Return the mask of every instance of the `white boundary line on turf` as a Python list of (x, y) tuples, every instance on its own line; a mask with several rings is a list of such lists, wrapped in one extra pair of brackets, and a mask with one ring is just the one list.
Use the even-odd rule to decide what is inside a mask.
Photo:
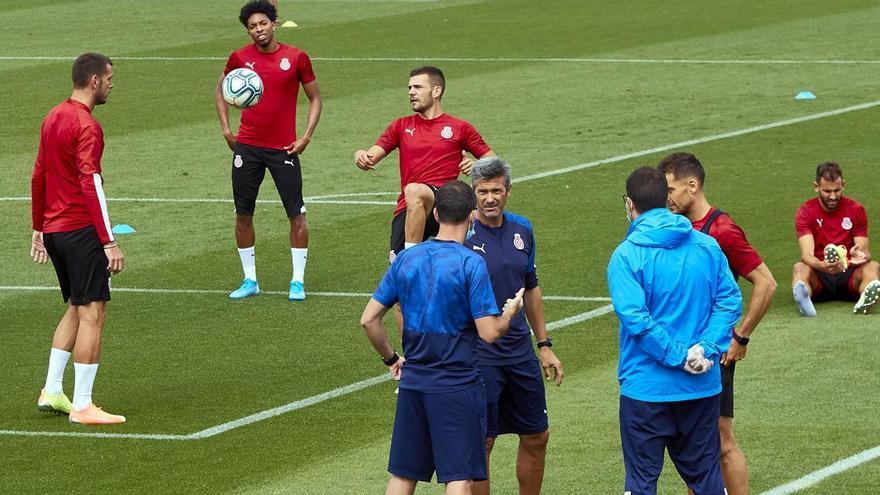
[[(304, 399), (266, 410), (190, 434), (181, 435), (165, 434), (137, 434), (59, 431), (32, 431), (0, 430), (0, 436), (55, 437), (154, 440), (166, 441), (199, 440), (218, 435), (222, 433), (307, 407), (379, 384), (389, 381), (391, 376), (387, 373), (370, 378)], [(604, 315), (613, 310), (610, 304), (593, 310), (547, 324), (547, 330), (558, 329)]]
[[(513, 183), (519, 183), (564, 174), (649, 155), (656, 153), (759, 132), (862, 110), (870, 109), (880, 105), (880, 100), (873, 101), (841, 108), (773, 122), (741, 129), (678, 142), (562, 168), (514, 178)], [(156, 202), (161, 203), (231, 203), (231, 200), (221, 199), (205, 199), (193, 198), (189, 199), (171, 198), (108, 198), (108, 201)], [(348, 197), (340, 195), (325, 195), (306, 200), (307, 202), (316, 203), (324, 202), (332, 204), (372, 204), (391, 205), (395, 202), (344, 200), (321, 199), (323, 198)], [(0, 197), (0, 201), (29, 201), (30, 197)], [(395, 194), (398, 193), (378, 192), (376, 193), (354, 193), (359, 196)], [(258, 203), (276, 203), (278, 201), (258, 200)]]
[[(233, 204), (233, 199), (211, 198), (142, 198), (121, 197), (117, 198), (105, 198), (109, 202), (128, 202), (135, 203), (139, 202), (148, 203), (210, 203)], [(380, 205), (384, 206), (393, 205), (397, 205), (396, 201), (345, 200), (327, 199), (325, 198), (341, 197), (345, 197), (350, 195), (327, 195), (316, 198), (304, 198), (304, 202), (311, 204), (333, 204), (356, 205)], [(13, 201), (30, 201), (31, 197), (21, 196), (13, 197), (0, 197), (0, 201), (12, 202)], [(261, 200), (257, 199), (256, 204), (280, 204), (281, 200)], [(397, 193), (364, 193), (363, 196), (377, 196)]]
[(560, 169), (552, 170), (516, 178), (511, 182), (518, 183), (563, 174), (649, 155), (656, 153), (739, 136), (820, 119), (856, 111), (864, 110), (880, 106), (880, 100), (873, 101), (832, 110), (778, 121), (742, 129), (669, 144), (644, 150), (580, 164)]
[[(714, 65), (879, 65), (880, 60), (864, 59), (839, 59), (800, 60), (796, 59), (679, 59), (663, 58), (651, 59), (629, 58), (573, 57), (511, 57), (477, 58), (441, 57), (426, 56), (420, 57), (326, 57), (314, 56), (310, 60), (326, 62), (416, 62), (423, 61), (477, 63), (496, 62), (502, 63), (521, 62), (548, 63), (625, 64)], [(226, 61), (228, 57), (210, 56), (173, 57), (169, 56), (113, 56), (114, 61)], [(0, 61), (65, 61), (74, 60), (76, 56), (0, 56)]]
[[(111, 292), (145, 293), (168, 294), (227, 294), (231, 291), (222, 289), (150, 288), (124, 287), (113, 287)], [(602, 296), (560, 296), (544, 295), (543, 300), (556, 301), (595, 302), (609, 302), (611, 298)], [(369, 298), (373, 293), (363, 292), (315, 291), (310, 291), (306, 294), (310, 296)], [(58, 286), (30, 286), (0, 285), (0, 291), (58, 291)], [(272, 295), (287, 295), (288, 291), (261, 291), (261, 294)], [(566, 324), (572, 324), (582, 320), (577, 320)], [(588, 319), (593, 316), (584, 318)]]
[(794, 481), (780, 485), (759, 495), (787, 495), (795, 493), (817, 484), (826, 479), (856, 467), (867, 462), (880, 458), (880, 446), (868, 449), (810, 473)]

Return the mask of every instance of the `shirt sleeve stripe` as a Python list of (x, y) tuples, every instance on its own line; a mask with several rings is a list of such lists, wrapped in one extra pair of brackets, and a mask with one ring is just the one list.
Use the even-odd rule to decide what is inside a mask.
[(111, 242), (115, 240), (112, 231), (110, 223), (106, 200), (102, 185), (102, 179), (99, 173), (93, 174), (93, 178), (95, 189), (100, 206), (102, 219), (104, 224), (104, 227)]

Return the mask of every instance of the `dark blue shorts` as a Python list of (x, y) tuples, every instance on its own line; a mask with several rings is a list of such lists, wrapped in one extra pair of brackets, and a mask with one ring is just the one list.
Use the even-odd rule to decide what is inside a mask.
[(726, 495), (720, 468), (720, 440), (718, 426), (720, 411), (720, 401), (717, 395), (712, 397), (687, 401), (654, 403), (635, 400), (624, 396), (620, 396), (620, 429), (626, 474), (625, 491), (633, 495), (655, 495), (657, 491), (657, 481), (662, 470), (664, 459), (664, 450), (668, 450), (670, 457), (685, 483), (698, 495)]
[(484, 384), (480, 384), (455, 392), (431, 394), (402, 389), (399, 391), (389, 459), (388, 471), (393, 475), (419, 481), (430, 481), (436, 470), (438, 483), (464, 480), (478, 481), (487, 479), (485, 446), (486, 432), (486, 400)]
[(540, 364), (535, 358), (523, 362), (505, 366), (479, 365), (486, 386), (487, 406), (487, 436), (494, 438), (501, 434), (511, 433), (523, 435), (542, 433), (548, 429), (548, 422), (545, 392)]

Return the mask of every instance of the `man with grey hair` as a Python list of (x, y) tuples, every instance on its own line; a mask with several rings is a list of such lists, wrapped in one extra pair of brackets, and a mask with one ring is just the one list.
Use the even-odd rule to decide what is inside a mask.
[[(512, 433), (520, 435), (516, 469), (520, 494), (539, 494), (541, 489), (549, 434), (542, 371), (548, 380), (554, 378), (557, 385), (561, 384), (564, 372), (561, 363), (552, 350), (553, 343), (547, 335), (542, 298), (535, 267), (535, 240), (530, 221), (524, 217), (504, 211), (511, 189), (510, 165), (494, 156), (475, 161), (471, 170), (471, 179), (477, 200), (477, 208), (473, 224), (473, 232), (464, 245), (482, 256), (487, 264), (496, 300), (503, 304), (509, 294), (525, 287), (524, 307), (511, 322), (508, 334), (494, 343), (479, 342), (478, 361), (486, 386), (487, 406), (487, 434), (486, 447), (487, 465), (497, 434)], [(489, 494), (489, 484), (488, 480), (474, 483), (474, 494)], [(530, 325), (537, 341), (539, 361), (531, 347)]]

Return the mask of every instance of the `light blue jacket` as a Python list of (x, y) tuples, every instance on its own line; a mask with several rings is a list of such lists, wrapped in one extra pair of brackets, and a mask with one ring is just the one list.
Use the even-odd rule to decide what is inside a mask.
[[(620, 322), (620, 353), (618, 376), (622, 396), (648, 402), (668, 402), (689, 400), (713, 396), (721, 392), (719, 356), (728, 349), (732, 330), (741, 315), (742, 297), (729, 269), (727, 260), (714, 239), (693, 229), (688, 218), (670, 212), (665, 208), (657, 208), (640, 215), (631, 225), (625, 239), (615, 250), (608, 266), (607, 277), (613, 306)], [(704, 347), (707, 358), (716, 362), (711, 370), (701, 375), (692, 375), (683, 370), (688, 350), (696, 342)]]

